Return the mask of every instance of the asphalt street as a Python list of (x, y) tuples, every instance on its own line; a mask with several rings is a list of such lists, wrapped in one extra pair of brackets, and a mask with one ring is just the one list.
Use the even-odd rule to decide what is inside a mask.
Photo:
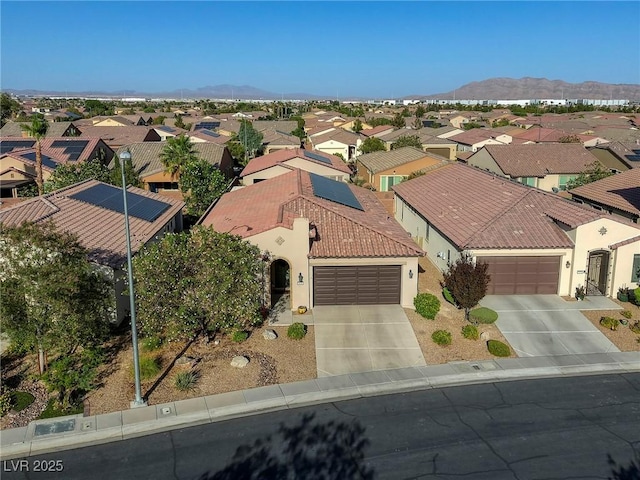
[(2, 480), (23, 478), (104, 479), (359, 479), (436, 479), (467, 478), (477, 480), (518, 479), (637, 479), (640, 447), (640, 373), (630, 373), (529, 380), (463, 386), (365, 398), (257, 415), (118, 442), (3, 462)]

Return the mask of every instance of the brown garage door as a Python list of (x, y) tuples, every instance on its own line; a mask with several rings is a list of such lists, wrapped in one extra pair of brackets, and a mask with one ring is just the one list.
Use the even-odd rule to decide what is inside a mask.
[(533, 256), (531, 257), (478, 257), (478, 260), (488, 264), (488, 273), (492, 276), (487, 293), (500, 295), (509, 294), (557, 294), (559, 277), (560, 262), (561, 256)]
[(401, 279), (401, 266), (338, 266), (336, 267), (314, 267), (314, 305), (400, 304)]

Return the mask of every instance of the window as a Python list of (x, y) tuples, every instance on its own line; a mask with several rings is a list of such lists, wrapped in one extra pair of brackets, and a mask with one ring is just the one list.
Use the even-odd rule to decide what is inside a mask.
[(389, 191), (393, 185), (400, 183), (405, 177), (401, 175), (394, 176), (381, 176), (380, 181), (381, 186), (380, 191)]
[(631, 282), (639, 283), (640, 281), (640, 254), (634, 254), (633, 261), (632, 269)]
[(568, 181), (575, 179), (578, 175), (560, 175), (559, 178), (559, 189), (563, 191), (567, 189), (566, 184), (567, 186)]
[(535, 187), (536, 182), (536, 178), (534, 177), (521, 177), (521, 183), (525, 185)]

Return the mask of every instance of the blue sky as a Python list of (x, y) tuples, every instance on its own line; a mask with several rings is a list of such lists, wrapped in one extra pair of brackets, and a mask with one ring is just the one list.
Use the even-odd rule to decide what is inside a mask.
[(1, 88), (71, 91), (100, 90), (110, 92), (133, 90), (152, 93), (222, 84), (249, 85), (276, 93), (302, 92), (322, 95), (388, 97), (449, 92), (469, 82), (495, 77), (542, 77), (575, 83), (590, 80), (611, 83), (640, 83), (640, 2), (550, 2), (460, 2), (376, 2), (222, 2), (150, 1), (14, 2), (0, 1), (1, 43)]

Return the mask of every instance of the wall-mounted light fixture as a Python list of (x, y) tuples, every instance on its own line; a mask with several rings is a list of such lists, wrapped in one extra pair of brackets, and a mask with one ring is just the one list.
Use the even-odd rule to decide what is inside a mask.
[(570, 268), (571, 264), (570, 260), (569, 262), (568, 260), (565, 265), (567, 267), (565, 268)]
[(413, 273), (411, 269), (410, 269), (408, 274), (410, 279), (414, 278), (413, 277)]
[(300, 285), (303, 284), (304, 280), (303, 274), (301, 273), (299, 273), (298, 276), (298, 282), (296, 282)]

